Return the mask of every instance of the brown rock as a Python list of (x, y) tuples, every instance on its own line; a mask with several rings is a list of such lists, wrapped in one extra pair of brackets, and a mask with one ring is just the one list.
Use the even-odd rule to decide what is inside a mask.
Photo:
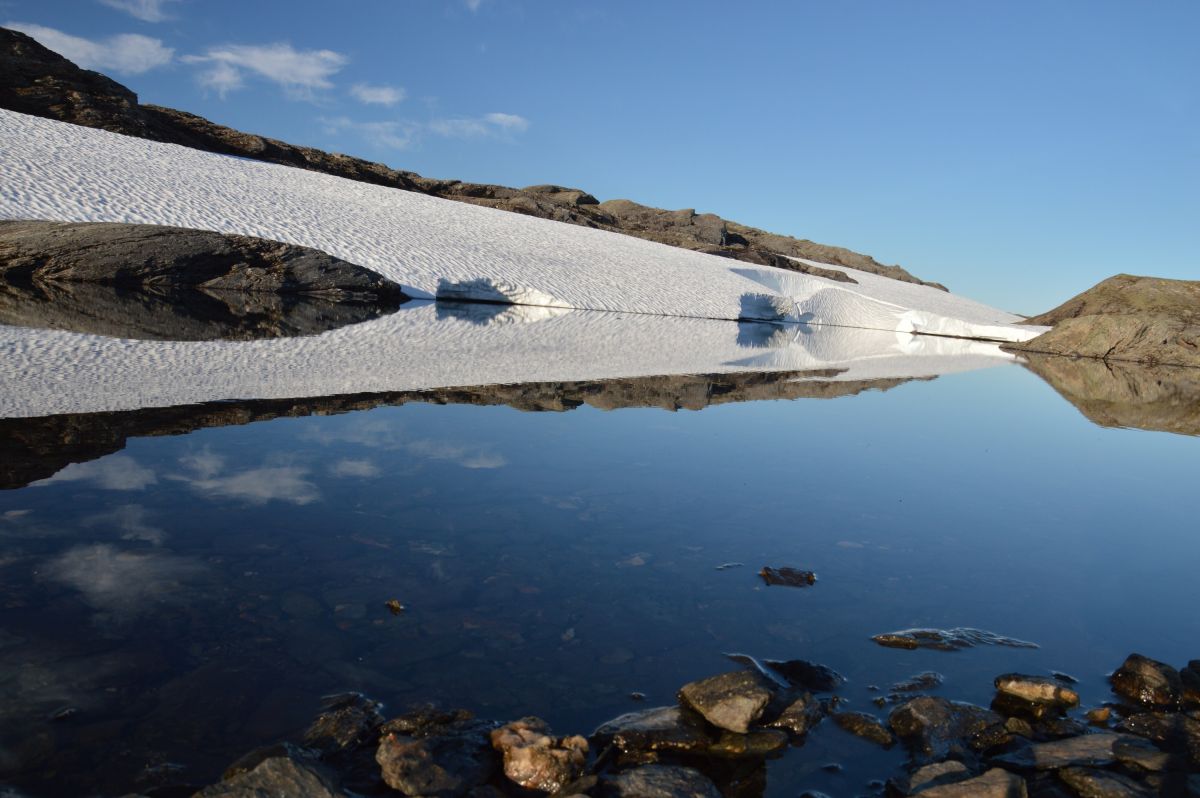
[(890, 747), (896, 743), (896, 737), (875, 717), (866, 713), (856, 712), (843, 712), (834, 714), (832, 718), (840, 728), (864, 739), (868, 740), (884, 747)]
[(1150, 707), (1173, 707), (1179, 704), (1182, 692), (1182, 684), (1178, 671), (1169, 665), (1156, 661), (1135, 653), (1130, 655), (1118, 670), (1111, 675), (1110, 680), (1114, 692), (1128, 699)]
[(522, 787), (552, 793), (573, 782), (581, 775), (587, 758), (588, 746), (587, 740), (580, 736), (553, 738), (545, 721), (534, 717), (528, 717), (505, 725), (491, 732), (491, 745), (502, 754), (504, 773), (509, 779)]

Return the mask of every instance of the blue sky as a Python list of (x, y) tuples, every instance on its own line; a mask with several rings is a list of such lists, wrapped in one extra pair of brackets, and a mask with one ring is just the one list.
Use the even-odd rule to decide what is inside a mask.
[(860, 250), (981, 300), (1020, 312), (1040, 312), (1115, 272), (1200, 279), (1200, 17), (1200, 2), (860, 2), (756, 3), (535, 0), (359, 0), (342, 4), (240, 0), (0, 0), (0, 25), (16, 24), (83, 65), (103, 71), (138, 92), (143, 101), (184, 109), (237, 128), (369, 158), (427, 175), (517, 186), (550, 182), (585, 188), (602, 199), (624, 197), (666, 208), (693, 207), (761, 228)]

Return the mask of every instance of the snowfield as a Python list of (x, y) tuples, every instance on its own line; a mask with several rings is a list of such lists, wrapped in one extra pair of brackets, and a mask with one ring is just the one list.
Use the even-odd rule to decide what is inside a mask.
[(750, 312), (760, 318), (805, 320), (811, 323), (1011, 341), (1031, 339), (1039, 330), (1015, 325), (1019, 317), (944, 292), (839, 267), (859, 281), (857, 285), (766, 267), (760, 268), (621, 235), (446, 200), (297, 169), (189, 149), (0, 110), (0, 218), (153, 223), (244, 234), (313, 247), (383, 274), (418, 296), (515, 301), (522, 304), (715, 319), (738, 319)]
[(416, 301), (387, 317), (310, 337), (255, 341), (133, 341), (60, 331), (0, 326), (0, 417), (123, 410), (230, 399), (293, 398), (509, 383), (771, 370), (799, 371), (791, 379), (862, 380), (928, 376), (1013, 362), (994, 342), (1029, 339), (1042, 329), (1015, 325), (1019, 317), (944, 292), (836, 266), (859, 281), (857, 285), (695, 253), (624, 236), (420, 195), (281, 166), (197, 151), (0, 110), (0, 218), (155, 223), (238, 233), (310, 246), (377, 271), (420, 297), (511, 302), (508, 306)]

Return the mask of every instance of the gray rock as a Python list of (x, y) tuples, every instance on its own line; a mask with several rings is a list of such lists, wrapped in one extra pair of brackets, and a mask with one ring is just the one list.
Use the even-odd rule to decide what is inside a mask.
[(1070, 766), (1106, 766), (1116, 761), (1114, 745), (1126, 737), (1113, 733), (1099, 733), (1034, 744), (1027, 747), (993, 758), (994, 762), (1022, 769), (1052, 770)]
[(1135, 653), (1130, 655), (1118, 670), (1111, 675), (1110, 680), (1114, 692), (1129, 700), (1151, 707), (1164, 708), (1178, 706), (1182, 693), (1182, 682), (1178, 671), (1170, 665), (1156, 661)]
[(773, 694), (761, 676), (745, 671), (735, 671), (690, 683), (681, 688), (678, 696), (681, 704), (698, 712), (710, 723), (718, 728), (744, 734), (762, 715)]
[(842, 712), (834, 714), (832, 718), (837, 725), (844, 730), (864, 739), (885, 747), (890, 747), (895, 744), (897, 738), (882, 723), (879, 719), (869, 714), (860, 712)]
[(1058, 771), (1057, 775), (1079, 798), (1150, 798), (1159, 794), (1157, 790), (1152, 789), (1123, 774), (1081, 767), (1067, 767)]
[(713, 737), (706, 729), (702, 717), (690, 710), (677, 706), (652, 708), (643, 711), (628, 713), (606, 722), (596, 729), (592, 736), (599, 748), (611, 742), (624, 752), (663, 751), (692, 752), (706, 750), (713, 742)]
[(197, 792), (194, 798), (263, 798), (267, 796), (287, 796), (291, 798), (350, 798), (349, 794), (341, 789), (332, 773), (314, 763), (301, 761), (286, 757), (272, 757), (264, 760), (251, 770)]
[(890, 727), (918, 758), (943, 760), (954, 754), (984, 750), (999, 742), (992, 730), (999, 729), (1001, 734), (1005, 734), (1003, 718), (991, 711), (965, 703), (952, 702), (940, 697), (922, 696), (913, 699), (895, 708), (890, 714), (888, 720)]
[(341, 300), (373, 301), (379, 299), (404, 300), (400, 287), (368, 269), (342, 261), (316, 249), (250, 237), (177, 227), (137, 224), (30, 221), (0, 221), (0, 275), (11, 282), (28, 283), (62, 281), (89, 282), (128, 287), (195, 288), (217, 291), (240, 291), (316, 295)]
[(601, 783), (601, 795), (605, 798), (721, 798), (721, 793), (712, 782), (698, 771), (691, 768), (665, 765), (646, 765), (605, 777)]
[(923, 798), (1027, 798), (1028, 793), (1024, 780), (1019, 776), (998, 768), (994, 768), (979, 776), (950, 784), (933, 786), (915, 793)]
[(1000, 693), (1031, 703), (1045, 704), (1064, 709), (1079, 705), (1079, 696), (1077, 692), (1064, 686), (1054, 679), (1013, 673), (997, 676), (993, 684)]
[(474, 788), (487, 783), (495, 769), (495, 756), (485, 728), (475, 725), (431, 736), (417, 737), (387, 733), (381, 739), (376, 755), (384, 782), (390, 787), (408, 796), (437, 796), (441, 798), (452, 798), (465, 795)]
[(528, 717), (505, 725), (492, 731), (490, 737), (492, 745), (503, 756), (503, 770), (507, 778), (524, 788), (553, 793), (581, 776), (587, 759), (588, 741), (579, 735), (555, 739), (545, 721), (534, 717)]

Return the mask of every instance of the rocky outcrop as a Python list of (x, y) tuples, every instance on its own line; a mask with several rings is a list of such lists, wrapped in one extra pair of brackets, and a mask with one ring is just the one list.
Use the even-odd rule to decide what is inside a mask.
[(51, 282), (84, 282), (132, 288), (151, 288), (159, 290), (200, 289), (211, 291), (314, 295), (338, 301), (405, 300), (398, 286), (369, 269), (342, 261), (316, 249), (239, 235), (158, 225), (0, 220), (0, 276), (9, 282), (24, 285)]
[(1104, 427), (1127, 428), (1200, 436), (1200, 370), (1185, 367), (1153, 366), (1093, 359), (1069, 358), (1025, 352), (1025, 367), (1042, 378), (1091, 422)]
[(1028, 324), (1053, 325), (1051, 330), (1026, 342), (1007, 344), (1001, 347), (1010, 351), (1031, 352), (1133, 362), (1151, 365), (1170, 365), (1200, 367), (1200, 281), (1187, 281), (1122, 274), (1110, 278), (1047, 313), (1027, 319)]
[(522, 189), (429, 178), (354, 157), (303, 147), (218, 125), (194, 114), (138, 102), (136, 94), (101, 74), (82, 69), (22, 33), (0, 28), (0, 108), (168, 143), (316, 171), (340, 177), (615, 232), (753, 263), (809, 272), (841, 281), (854, 281), (844, 273), (791, 260), (801, 258), (858, 269), (899, 280), (942, 288), (938, 283), (925, 283), (898, 266), (886, 266), (869, 257), (846, 249), (778, 235), (690, 210), (663, 210), (620, 199), (601, 203), (582, 189), (536, 184)]

